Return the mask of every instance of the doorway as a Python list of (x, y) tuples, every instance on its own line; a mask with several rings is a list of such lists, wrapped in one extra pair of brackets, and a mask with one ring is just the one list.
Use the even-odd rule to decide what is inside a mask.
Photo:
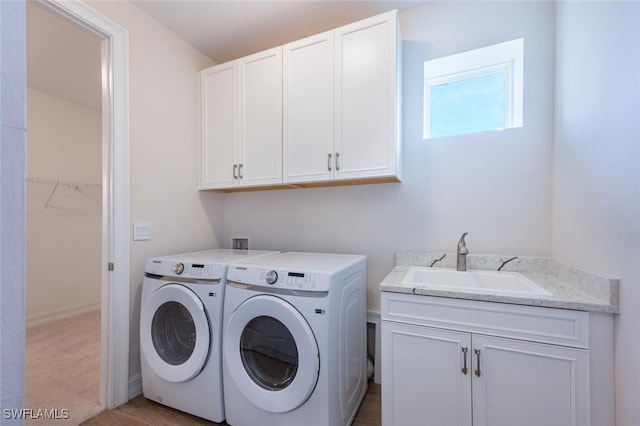
[[(102, 203), (102, 135), (101, 40), (33, 2), (26, 2), (27, 52), (27, 225), (25, 401), (27, 407), (66, 410), (61, 419), (76, 425), (103, 410), (100, 401), (100, 379)], [(40, 420), (27, 417), (26, 424), (36, 423)]]
[[(101, 191), (100, 202), (100, 229), (101, 241), (99, 266), (100, 346), (101, 355), (100, 370), (100, 405), (110, 409), (129, 400), (129, 379), (128, 375), (129, 353), (129, 186), (128, 159), (128, 32), (81, 1), (46, 0), (34, 2), (45, 10), (97, 39), (100, 47), (100, 89), (101, 107), (100, 144), (101, 158), (99, 167)], [(54, 179), (54, 189), (47, 198), (46, 207), (50, 206), (51, 200), (61, 186), (58, 180), (68, 183), (71, 190), (84, 189), (87, 195), (95, 182), (76, 181), (69, 179)], [(63, 269), (72, 269), (74, 264), (55, 265)], [(54, 409), (63, 407), (32, 407)]]

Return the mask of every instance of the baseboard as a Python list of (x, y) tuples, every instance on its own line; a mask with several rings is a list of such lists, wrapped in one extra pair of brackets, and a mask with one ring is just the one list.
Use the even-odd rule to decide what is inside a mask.
[(65, 318), (84, 313), (92, 311), (101, 309), (101, 304), (102, 303), (98, 302), (93, 304), (84, 305), (61, 311), (44, 315), (34, 317), (26, 319), (25, 323), (26, 327), (28, 327), (48, 322)]
[(130, 400), (141, 394), (143, 392), (142, 385), (142, 380), (141, 373), (137, 373), (132, 377), (130, 377), (128, 387), (128, 399)]

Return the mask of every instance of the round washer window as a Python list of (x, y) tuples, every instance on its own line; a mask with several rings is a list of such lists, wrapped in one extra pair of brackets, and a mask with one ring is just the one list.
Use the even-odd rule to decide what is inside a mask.
[(295, 378), (298, 368), (298, 350), (293, 336), (283, 323), (270, 316), (260, 316), (249, 321), (242, 332), (240, 339), (240, 349), (243, 366), (253, 381), (265, 390), (276, 391), (286, 388)]
[(179, 302), (171, 301), (162, 304), (156, 311), (153, 317), (151, 329), (151, 335), (153, 344), (158, 355), (167, 363), (171, 365), (180, 365), (187, 361), (191, 356), (194, 350), (196, 343), (196, 328), (193, 318), (187, 308)]

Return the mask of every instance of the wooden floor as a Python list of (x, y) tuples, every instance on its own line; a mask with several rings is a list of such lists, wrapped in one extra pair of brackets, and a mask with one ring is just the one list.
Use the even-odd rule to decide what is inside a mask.
[[(149, 400), (140, 395), (129, 402), (114, 409), (105, 411), (81, 424), (93, 426), (109, 426), (178, 425), (184, 426), (195, 425), (213, 425), (217, 424), (173, 409)], [(381, 425), (381, 406), (380, 385), (369, 381), (369, 389), (352, 424), (354, 426), (368, 426)]]

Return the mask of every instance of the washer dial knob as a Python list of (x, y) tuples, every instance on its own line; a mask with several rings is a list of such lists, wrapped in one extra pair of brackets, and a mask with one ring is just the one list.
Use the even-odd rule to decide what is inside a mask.
[(174, 272), (178, 275), (182, 274), (184, 270), (184, 264), (182, 263), (176, 263), (174, 266)]
[(272, 270), (273, 271), (269, 271), (266, 275), (266, 282), (269, 284), (273, 284), (277, 281), (278, 277), (278, 276), (277, 272)]

